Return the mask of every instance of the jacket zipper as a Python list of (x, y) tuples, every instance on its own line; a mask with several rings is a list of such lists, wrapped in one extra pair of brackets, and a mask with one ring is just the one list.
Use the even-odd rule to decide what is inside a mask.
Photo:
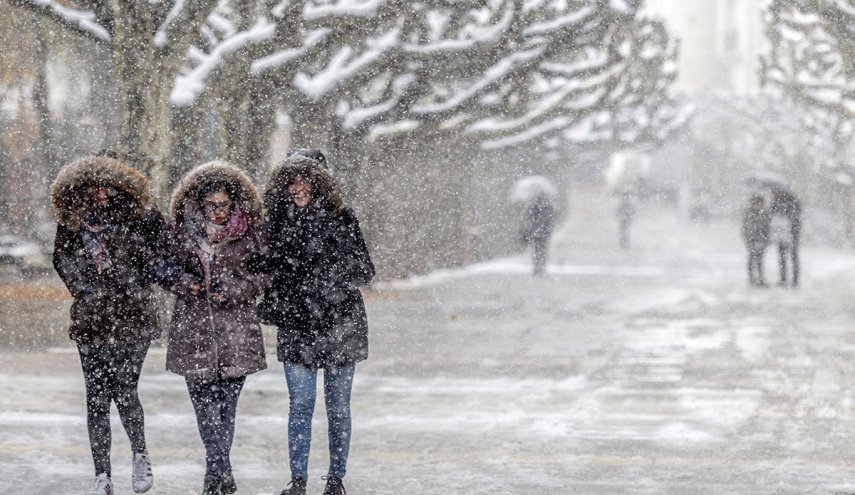
[(202, 265), (205, 282), (205, 296), (211, 333), (210, 337), (211, 345), (214, 355), (215, 370), (219, 368), (219, 352), (216, 337), (216, 331), (213, 308), (211, 301), (211, 264), (213, 264), (213, 253), (209, 264), (205, 262), (206, 253), (197, 246), (196, 251)]

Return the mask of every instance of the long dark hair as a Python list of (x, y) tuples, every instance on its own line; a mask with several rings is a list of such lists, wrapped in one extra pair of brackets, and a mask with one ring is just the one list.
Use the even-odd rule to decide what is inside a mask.
[(203, 202), (205, 197), (209, 194), (221, 191), (225, 191), (232, 201), (242, 200), (240, 187), (234, 182), (220, 179), (216, 179), (204, 184), (198, 188), (196, 195), (194, 199), (200, 206)]
[(262, 203), (250, 178), (240, 169), (226, 162), (216, 160), (198, 166), (186, 174), (173, 193), (171, 203), (171, 210), (174, 218), (179, 224), (184, 221), (185, 211), (200, 208), (205, 195), (210, 192), (225, 190), (236, 207), (241, 209), (253, 216), (253, 223), (260, 224), (262, 217)]
[(301, 155), (292, 155), (279, 164), (274, 170), (264, 195), (264, 203), (269, 215), (276, 217), (280, 216), (284, 211), (284, 207), (293, 203), (293, 198), (287, 187), (299, 178), (312, 185), (313, 195), (312, 204), (336, 214), (340, 213), (344, 208), (344, 199), (341, 189), (330, 173), (315, 160)]

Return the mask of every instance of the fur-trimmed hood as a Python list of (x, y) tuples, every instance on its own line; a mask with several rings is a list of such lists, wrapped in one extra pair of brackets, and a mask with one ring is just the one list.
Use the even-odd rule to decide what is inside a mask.
[(274, 168), (264, 194), (264, 201), (268, 214), (274, 217), (279, 216), (289, 204), (293, 204), (293, 199), (288, 190), (288, 185), (298, 177), (311, 183), (313, 188), (313, 203), (336, 214), (344, 210), (344, 199), (341, 189), (327, 169), (316, 160), (302, 155), (296, 154), (287, 158)]
[(141, 219), (152, 208), (153, 203), (148, 180), (142, 173), (118, 160), (102, 156), (100, 157), (86, 157), (75, 161), (63, 168), (58, 174), (51, 187), (51, 203), (59, 223), (74, 231), (79, 230), (84, 212), (92, 203), (87, 189), (93, 185), (105, 185), (128, 195), (134, 202), (132, 215)]
[(237, 167), (224, 161), (215, 160), (198, 166), (186, 174), (173, 193), (171, 203), (171, 212), (173, 219), (179, 223), (183, 223), (187, 205), (192, 203), (198, 208), (198, 196), (202, 189), (213, 182), (222, 182), (228, 185), (237, 197), (233, 197), (232, 201), (252, 217), (253, 223), (260, 224), (262, 217), (262, 203), (257, 190), (249, 176)]

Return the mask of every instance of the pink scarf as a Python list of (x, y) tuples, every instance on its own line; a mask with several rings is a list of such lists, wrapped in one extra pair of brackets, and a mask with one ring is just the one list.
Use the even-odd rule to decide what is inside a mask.
[(249, 229), (252, 220), (250, 214), (245, 211), (240, 207), (235, 204), (227, 223), (220, 228), (215, 229), (214, 233), (211, 239), (212, 242), (216, 243), (238, 239), (244, 236)]

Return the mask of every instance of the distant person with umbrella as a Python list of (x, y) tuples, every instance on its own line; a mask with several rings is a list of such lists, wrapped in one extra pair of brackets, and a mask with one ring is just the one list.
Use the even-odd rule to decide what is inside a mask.
[(751, 196), (750, 202), (743, 215), (742, 228), (742, 235), (748, 249), (748, 274), (750, 286), (766, 287), (763, 265), (763, 260), (769, 240), (770, 218), (769, 212), (765, 208), (765, 200), (762, 194), (756, 193)]
[(555, 210), (550, 199), (545, 193), (540, 193), (528, 207), (526, 213), (523, 238), (532, 246), (533, 262), (533, 275), (544, 275), (546, 265), (548, 245), (553, 229), (555, 221)]
[(524, 177), (515, 183), (511, 193), (511, 200), (516, 203), (522, 203), (525, 208), (521, 233), (521, 239), (532, 247), (533, 265), (533, 274), (537, 276), (545, 273), (548, 245), (557, 217), (554, 202), (558, 195), (558, 191), (552, 182), (544, 176), (534, 175)]
[[(786, 287), (790, 282), (793, 288), (798, 286), (800, 273), (799, 254), (799, 244), (801, 228), (801, 203), (793, 191), (785, 185), (784, 180), (765, 175), (749, 177), (746, 182), (751, 187), (768, 191), (767, 195), (772, 197), (769, 205), (770, 225), (770, 241), (778, 247), (779, 285)], [(790, 262), (790, 268), (791, 276), (788, 282), (787, 271), (788, 258)]]
[(621, 194), (621, 198), (616, 212), (618, 217), (619, 227), (619, 245), (621, 249), (628, 249), (630, 245), (629, 236), (630, 227), (635, 216), (635, 207), (630, 193), (625, 192)]

